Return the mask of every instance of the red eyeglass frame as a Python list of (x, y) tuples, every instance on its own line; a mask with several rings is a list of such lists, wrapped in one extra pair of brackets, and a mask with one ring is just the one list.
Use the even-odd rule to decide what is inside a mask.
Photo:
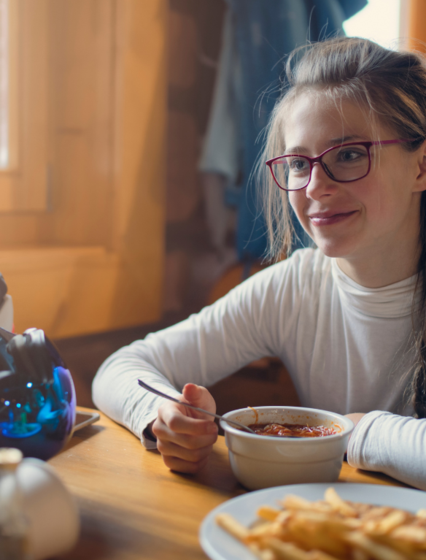
[[(365, 177), (369, 174), (371, 167), (371, 159), (370, 148), (374, 145), (383, 145), (413, 142), (417, 139), (395, 139), (394, 140), (355, 142), (350, 142), (336, 145), (326, 150), (317, 157), (310, 157), (303, 154), (284, 154), (273, 158), (265, 162), (265, 163), (269, 168), (275, 183), (282, 190), (289, 192), (299, 191), (307, 188), (311, 180), (313, 165), (318, 162), (327, 175), (333, 180), (340, 183), (355, 182)], [(360, 145), (364, 146), (367, 150), (369, 160), (367, 172), (362, 176), (356, 179), (344, 180), (336, 180), (322, 160), (322, 159), (327, 153), (337, 148), (348, 146), (355, 146)], [(310, 172), (307, 184), (303, 187), (296, 189), (286, 189), (279, 184), (272, 169), (273, 163), (284, 157), (302, 157), (308, 161), (310, 165)]]

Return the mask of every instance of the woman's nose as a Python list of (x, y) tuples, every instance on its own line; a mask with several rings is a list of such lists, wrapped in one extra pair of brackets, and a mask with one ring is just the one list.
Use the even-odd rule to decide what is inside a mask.
[(315, 162), (312, 167), (311, 178), (309, 183), (306, 189), (306, 195), (310, 198), (317, 199), (323, 196), (328, 196), (334, 193), (338, 185), (339, 184), (328, 176), (320, 162)]

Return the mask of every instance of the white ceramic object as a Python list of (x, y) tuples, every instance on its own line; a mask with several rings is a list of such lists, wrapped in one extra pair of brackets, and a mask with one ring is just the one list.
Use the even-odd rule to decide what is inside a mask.
[(259, 416), (257, 421), (253, 409), (240, 409), (226, 413), (223, 417), (235, 420), (245, 425), (275, 422), (279, 423), (302, 424), (313, 426), (318, 425), (334, 428), (338, 433), (332, 436), (309, 438), (289, 438), (254, 435), (234, 428), (224, 422), (219, 422), (225, 433), (225, 440), (228, 448), (231, 467), (239, 482), (249, 489), (254, 490), (287, 484), (322, 482), (333, 482), (337, 480), (340, 472), (349, 437), (354, 427), (353, 421), (338, 414), (317, 409), (283, 406), (281, 407), (256, 407)]
[[(331, 485), (322, 483), (277, 487), (248, 493), (226, 501), (210, 512), (202, 522), (199, 536), (201, 545), (206, 554), (213, 560), (257, 560), (256, 556), (245, 546), (235, 539), (216, 524), (215, 519), (218, 514), (223, 513), (229, 514), (246, 527), (251, 526), (257, 519), (256, 512), (261, 505), (269, 505), (273, 507), (279, 507), (279, 502), (289, 495), (297, 495), (310, 501), (323, 500), (325, 490)], [(426, 492), (412, 489), (370, 484), (340, 483), (334, 483), (333, 486), (339, 495), (345, 500), (403, 509), (415, 513), (420, 509), (426, 508)]]
[(30, 525), (29, 541), (31, 557), (35, 560), (40, 560), (58, 556), (71, 550), (76, 543), (79, 535), (80, 525), (78, 510), (72, 497), (52, 467), (39, 459), (29, 458), (23, 460), (17, 471), (18, 480), (23, 496), (23, 508)]

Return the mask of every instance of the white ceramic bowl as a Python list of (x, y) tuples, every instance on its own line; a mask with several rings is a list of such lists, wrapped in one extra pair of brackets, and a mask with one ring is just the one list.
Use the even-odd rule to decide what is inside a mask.
[(316, 482), (333, 482), (337, 480), (340, 472), (349, 437), (354, 427), (353, 422), (342, 415), (317, 409), (285, 406), (256, 407), (259, 417), (257, 422), (253, 410), (246, 408), (225, 413), (224, 417), (248, 425), (255, 423), (266, 423), (275, 422), (280, 423), (303, 424), (311, 426), (322, 425), (335, 429), (338, 433), (330, 436), (307, 438), (289, 438), (255, 435), (237, 429), (222, 421), (219, 425), (224, 429), (226, 444), (229, 450), (229, 456), (232, 469), (239, 482), (251, 490), (289, 484)]

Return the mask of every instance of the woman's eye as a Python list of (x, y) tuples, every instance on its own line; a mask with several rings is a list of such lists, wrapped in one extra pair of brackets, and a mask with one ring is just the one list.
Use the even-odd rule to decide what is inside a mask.
[(353, 150), (343, 150), (338, 153), (338, 160), (342, 162), (351, 162), (356, 160), (366, 155), (362, 152), (358, 151), (351, 149)]
[(308, 161), (302, 158), (294, 158), (289, 161), (289, 166), (291, 171), (297, 172), (304, 171), (310, 168), (309, 167)]

